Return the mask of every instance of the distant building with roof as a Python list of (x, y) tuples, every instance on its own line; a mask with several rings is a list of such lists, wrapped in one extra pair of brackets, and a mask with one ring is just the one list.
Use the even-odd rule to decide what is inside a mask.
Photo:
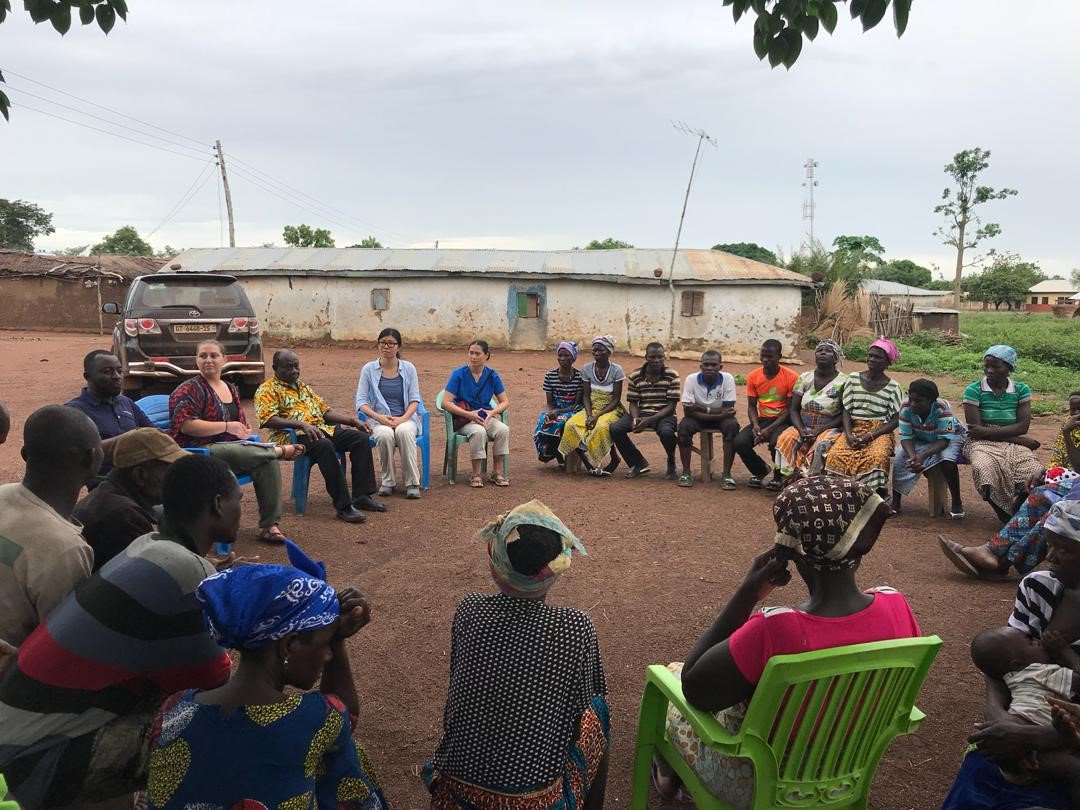
[(803, 288), (812, 287), (807, 276), (715, 250), (678, 250), (670, 279), (673, 251), (640, 249), (550, 251), (315, 248), (222, 248), (186, 250), (167, 265), (184, 271), (226, 273), (239, 277), (268, 335), (289, 339), (373, 340), (382, 327), (397, 327), (409, 343), (462, 344), (478, 336), (495, 346), (523, 349), (551, 349), (561, 340), (589, 341), (596, 334), (613, 334), (619, 352), (643, 353), (647, 343), (657, 339), (673, 350), (699, 350), (713, 345), (732, 355), (756, 357), (762, 340), (779, 338), (788, 352), (796, 343)]
[(1028, 312), (1052, 312), (1055, 305), (1070, 303), (1070, 299), (1077, 294), (1080, 290), (1070, 279), (1050, 279), (1038, 283), (1029, 288), (1027, 301), (1024, 308)]

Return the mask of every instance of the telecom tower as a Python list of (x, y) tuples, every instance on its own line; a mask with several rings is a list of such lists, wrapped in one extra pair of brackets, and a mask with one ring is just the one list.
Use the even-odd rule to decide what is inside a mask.
[(804, 165), (805, 173), (805, 179), (802, 185), (807, 190), (803, 200), (802, 217), (804, 224), (804, 230), (807, 235), (803, 243), (803, 249), (807, 250), (811, 248), (814, 242), (814, 231), (815, 209), (814, 189), (818, 184), (815, 178), (815, 171), (819, 164), (814, 158), (809, 158)]

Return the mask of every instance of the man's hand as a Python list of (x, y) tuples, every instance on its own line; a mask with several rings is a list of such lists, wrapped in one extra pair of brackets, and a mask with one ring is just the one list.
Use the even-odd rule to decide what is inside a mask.
[(312, 424), (304, 423), (299, 423), (299, 429), (310, 442), (315, 443), (326, 437), (322, 430)]
[(650, 427), (652, 423), (652, 417), (638, 417), (634, 422), (632, 432), (639, 433)]
[(755, 603), (762, 601), (773, 589), (787, 585), (791, 578), (791, 574), (787, 567), (788, 561), (780, 556), (774, 548), (760, 554), (754, 558), (740, 588), (745, 589), (750, 589), (753, 594)]
[(360, 592), (356, 588), (348, 587), (337, 592), (340, 609), (340, 617), (339, 624), (335, 639), (345, 639), (355, 634), (370, 621), (370, 607)]
[(360, 431), (366, 434), (370, 435), (373, 429), (371, 424), (367, 421), (357, 418), (353, 426)]
[(220, 558), (209, 556), (207, 557), (214, 566), (217, 571), (219, 572), (246, 565), (255, 564), (260, 558), (258, 555), (250, 557), (242, 557), (231, 551), (227, 556)]

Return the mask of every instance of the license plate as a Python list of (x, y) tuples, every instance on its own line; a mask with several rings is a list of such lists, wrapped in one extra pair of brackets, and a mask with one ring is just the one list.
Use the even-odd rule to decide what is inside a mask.
[(171, 330), (175, 333), (193, 333), (197, 334), (214, 333), (218, 332), (216, 324), (173, 324)]

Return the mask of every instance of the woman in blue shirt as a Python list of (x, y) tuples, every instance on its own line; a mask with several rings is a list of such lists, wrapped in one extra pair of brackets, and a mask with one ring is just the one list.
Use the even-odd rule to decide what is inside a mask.
[[(468, 362), (453, 371), (446, 385), (446, 395), (442, 407), (452, 415), (455, 432), (467, 438), (470, 446), (472, 467), (470, 486), (477, 488), (484, 487), (480, 464), (486, 457), (486, 444), (489, 439), (493, 442), (494, 461), (489, 478), (490, 482), (501, 487), (509, 486), (509, 481), (500, 472), (500, 464), (509, 452), (509, 427), (499, 419), (499, 414), (508, 409), (510, 402), (501, 378), (497, 372), (487, 366), (490, 355), (489, 343), (478, 338), (468, 345)], [(497, 404), (490, 405), (493, 398)]]
[(411, 499), (420, 498), (420, 473), (418, 465), (416, 440), (421, 425), (418, 409), (422, 402), (415, 365), (400, 358), (401, 334), (397, 329), (387, 328), (379, 332), (378, 341), (379, 358), (363, 365), (356, 393), (356, 410), (374, 422), (372, 433), (379, 459), (381, 474), (380, 496), (391, 496), (396, 485), (393, 456), (395, 446), (400, 452), (406, 497)]

